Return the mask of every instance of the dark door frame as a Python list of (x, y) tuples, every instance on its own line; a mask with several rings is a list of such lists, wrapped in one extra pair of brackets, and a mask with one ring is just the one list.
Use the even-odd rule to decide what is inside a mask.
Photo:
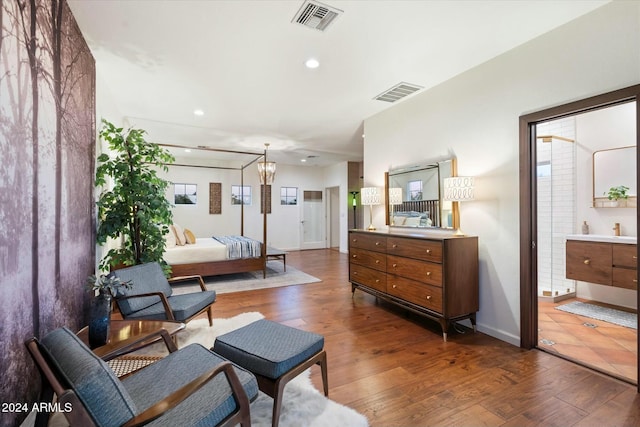
[[(636, 146), (640, 146), (640, 84), (524, 115), (519, 118), (519, 137), (520, 227), (520, 300), (521, 322), (521, 347), (527, 349), (536, 347), (538, 338), (537, 329), (538, 320), (537, 301), (537, 262), (536, 239), (537, 234), (536, 199), (536, 183), (535, 124), (600, 109), (628, 102), (636, 102)], [(640, 174), (636, 174), (637, 188), (640, 188)], [(640, 164), (640, 151), (637, 150), (637, 165)], [(640, 292), (637, 292), (638, 302), (640, 308)], [(640, 216), (637, 216), (637, 225), (640, 225)], [(637, 347), (640, 354), (640, 339)], [(637, 389), (640, 393), (640, 381)]]

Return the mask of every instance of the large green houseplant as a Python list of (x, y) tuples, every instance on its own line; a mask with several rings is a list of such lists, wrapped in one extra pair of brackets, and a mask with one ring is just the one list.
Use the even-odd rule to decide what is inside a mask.
[(141, 264), (148, 262), (159, 262), (167, 272), (168, 268), (163, 259), (165, 244), (164, 234), (168, 233), (172, 220), (171, 205), (165, 194), (169, 183), (158, 176), (157, 170), (167, 171), (167, 165), (173, 162), (174, 158), (166, 149), (145, 140), (145, 130), (133, 129), (124, 130), (103, 119), (99, 135), (108, 145), (111, 155), (104, 153), (99, 156), (95, 185), (103, 188), (97, 203), (98, 216), (97, 242), (103, 246), (108, 238), (121, 239), (121, 245), (108, 251), (100, 262), (100, 270), (107, 271), (116, 266)]

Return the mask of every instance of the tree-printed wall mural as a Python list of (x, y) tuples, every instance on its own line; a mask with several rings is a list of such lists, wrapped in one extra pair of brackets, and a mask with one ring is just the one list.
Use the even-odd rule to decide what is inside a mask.
[[(95, 231), (93, 185), (95, 134), (95, 63), (65, 0), (0, 0), (0, 291), (4, 297), (0, 309), (0, 388), (3, 402), (33, 403), (39, 390), (39, 376), (24, 346), (24, 341), (31, 336), (38, 337), (62, 325), (76, 330), (84, 324), (84, 307), (88, 299), (83, 287), (87, 276), (93, 273), (95, 264)], [(0, 426), (19, 425), (26, 414), (0, 413)]]

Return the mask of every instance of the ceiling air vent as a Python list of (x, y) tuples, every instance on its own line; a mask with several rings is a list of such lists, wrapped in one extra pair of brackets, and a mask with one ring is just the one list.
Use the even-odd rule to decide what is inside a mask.
[(423, 88), (417, 85), (402, 82), (398, 84), (378, 95), (374, 99), (379, 101), (394, 102), (411, 94)]
[(333, 22), (335, 18), (343, 12), (343, 11), (315, 1), (306, 0), (300, 9), (294, 17), (292, 22), (320, 31), (325, 31), (328, 26)]

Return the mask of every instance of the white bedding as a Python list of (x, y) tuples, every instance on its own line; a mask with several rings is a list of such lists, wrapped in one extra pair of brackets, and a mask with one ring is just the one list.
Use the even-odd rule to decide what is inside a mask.
[(226, 246), (213, 238), (196, 238), (196, 243), (182, 246), (177, 246), (165, 249), (164, 260), (170, 265), (187, 264), (204, 262), (219, 261), (227, 260), (227, 250)]

